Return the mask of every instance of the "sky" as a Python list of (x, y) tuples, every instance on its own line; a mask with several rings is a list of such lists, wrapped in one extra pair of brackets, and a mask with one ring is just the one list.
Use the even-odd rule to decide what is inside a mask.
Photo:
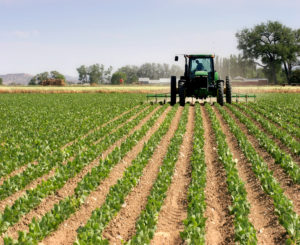
[(251, 28), (255, 25), (270, 20), (279, 22), (294, 29), (300, 28), (300, 0), (294, 0), (133, 0), (0, 0), (0, 74), (17, 73), (23, 73), (36, 74), (41, 72), (55, 70), (68, 75), (77, 76), (76, 68), (82, 65), (103, 64), (107, 67), (111, 65), (115, 69), (125, 65), (140, 65), (146, 62), (154, 62), (174, 64), (174, 55), (185, 53), (213, 53), (219, 56), (226, 57), (232, 54), (239, 54), (235, 33), (245, 28)]

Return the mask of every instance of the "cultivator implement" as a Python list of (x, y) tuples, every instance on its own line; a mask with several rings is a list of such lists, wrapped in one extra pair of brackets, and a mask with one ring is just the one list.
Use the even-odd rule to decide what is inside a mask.
[[(169, 93), (163, 93), (159, 94), (147, 94), (146, 99), (147, 97), (147, 102), (156, 103), (161, 103), (165, 104), (166, 103), (170, 100), (171, 94)], [(232, 99), (235, 98), (235, 102), (243, 101), (247, 102), (251, 100), (254, 101), (256, 101), (256, 97), (258, 97), (254, 94), (232, 94)], [(214, 97), (208, 96), (206, 100), (205, 98), (204, 101), (208, 101), (212, 103), (213, 102), (212, 99)], [(196, 98), (192, 97), (191, 97), (192, 101)], [(179, 96), (180, 95), (176, 95), (177, 99)], [(224, 97), (226, 96), (225, 94)]]

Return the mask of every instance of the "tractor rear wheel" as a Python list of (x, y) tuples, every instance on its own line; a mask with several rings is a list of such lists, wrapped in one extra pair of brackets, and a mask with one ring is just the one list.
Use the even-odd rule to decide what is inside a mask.
[(176, 104), (176, 76), (171, 76), (171, 90), (170, 88), (171, 92), (171, 101), (170, 103), (172, 106)]
[(185, 106), (185, 88), (184, 83), (183, 81), (179, 81), (178, 87), (179, 93), (179, 98), (180, 106)]
[(226, 103), (227, 103), (231, 104), (232, 102), (232, 90), (231, 83), (228, 76), (226, 76)]
[(219, 103), (222, 107), (224, 104), (224, 81), (220, 80), (217, 83), (217, 103)]

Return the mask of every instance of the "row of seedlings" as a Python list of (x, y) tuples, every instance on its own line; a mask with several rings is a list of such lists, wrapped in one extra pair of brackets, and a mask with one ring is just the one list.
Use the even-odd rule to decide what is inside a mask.
[(147, 143), (145, 143), (142, 150), (138, 155), (132, 162), (131, 166), (127, 168), (124, 173), (123, 178), (119, 180), (117, 184), (111, 187), (109, 193), (106, 197), (106, 199), (102, 206), (94, 211), (85, 226), (81, 227), (77, 230), (77, 239), (75, 244), (106, 244), (109, 242), (102, 238), (102, 233), (110, 221), (118, 212), (123, 204), (126, 197), (130, 192), (138, 183), (138, 181), (143, 173), (143, 170), (148, 163), (152, 156), (155, 150), (158, 146), (163, 137), (168, 131), (171, 124), (173, 118), (178, 108), (177, 104), (168, 114), (166, 118), (159, 128), (151, 137)]
[[(64, 117), (57, 115), (63, 115), (65, 111), (60, 111), (54, 114), (50, 112), (48, 107), (40, 107), (40, 103), (28, 104), (26, 110), (18, 105), (16, 107), (8, 106), (11, 110), (16, 109), (14, 114), (10, 113), (10, 117), (4, 117), (7, 123), (12, 121), (15, 123), (6, 128), (15, 128), (8, 133), (4, 139), (4, 142), (0, 142), (0, 178), (6, 176), (15, 170), (33, 161), (42, 161), (48, 158), (52, 151), (55, 151), (68, 142), (80, 136), (90, 130), (95, 123), (98, 125), (103, 123), (120, 114), (121, 110), (128, 109), (128, 104), (114, 110), (104, 110), (100, 116), (95, 115), (88, 108), (84, 110), (80, 110), (77, 107), (74, 113), (70, 113)], [(20, 115), (27, 111), (28, 108), (30, 108), (31, 113), (25, 115), (25, 118)], [(57, 134), (61, 127), (63, 129), (63, 133)], [(20, 125), (19, 129), (14, 127), (17, 126)], [(26, 100), (22, 102), (26, 105)], [(50, 105), (52, 110), (54, 105)], [(21, 112), (19, 108), (24, 109)], [(47, 115), (51, 115), (50, 119)], [(79, 110), (80, 113), (75, 112)], [(38, 123), (38, 125), (33, 125)]]
[(279, 125), (289, 133), (296, 136), (299, 140), (300, 136), (300, 128), (290, 125), (285, 122), (284, 122), (279, 118), (275, 117), (270, 111), (265, 108), (264, 109), (259, 107), (255, 104), (253, 103), (249, 103), (249, 107), (253, 109), (255, 111), (261, 114), (268, 119), (273, 122)]
[(167, 152), (164, 158), (163, 163), (160, 168), (157, 178), (154, 184), (148, 197), (146, 207), (141, 213), (136, 223), (136, 234), (125, 244), (149, 244), (154, 235), (156, 228), (159, 213), (166, 197), (167, 192), (169, 187), (171, 183), (174, 172), (175, 166), (179, 156), (180, 147), (183, 141), (183, 138), (186, 131), (186, 127), (188, 119), (189, 108), (189, 104), (187, 104), (184, 109), (177, 129), (169, 144)]
[(263, 117), (249, 109), (249, 108), (242, 104), (233, 104), (236, 106), (248, 115), (253, 119), (260, 123), (264, 129), (266, 129), (268, 133), (272, 135), (276, 138), (278, 139), (297, 155), (300, 155), (300, 142), (296, 141), (291, 135), (275, 126), (275, 125), (270, 123), (270, 122)]
[(278, 103), (274, 104), (267, 103), (263, 103), (259, 102), (261, 103), (257, 103), (257, 106), (263, 109), (268, 108), (268, 110), (272, 113), (274, 117), (278, 118), (284, 122), (289, 123), (287, 124), (292, 124), (295, 126), (300, 127), (300, 119), (299, 115), (297, 115), (298, 112), (297, 111), (291, 112), (286, 110), (286, 105), (282, 107), (277, 107), (279, 106)]
[(300, 182), (300, 168), (293, 160), (291, 156), (280, 149), (275, 142), (271, 139), (263, 132), (246, 116), (234, 107), (232, 105), (226, 104), (226, 105), (241, 122), (246, 126), (250, 133), (256, 137), (260, 145), (275, 159), (275, 163), (280, 164), (280, 165), (288, 174), (294, 182), (299, 184)]
[(0, 235), (4, 232), (11, 226), (18, 222), (20, 218), (39, 205), (43, 199), (58, 190), (62, 188), (69, 179), (75, 177), (82, 169), (99, 156), (113, 144), (128, 134), (128, 132), (138, 125), (140, 121), (148, 115), (155, 107), (149, 107), (135, 118), (114, 132), (106, 136), (100, 143), (93, 145), (86, 151), (79, 154), (71, 161), (64, 165), (58, 167), (54, 176), (43, 182), (33, 189), (27, 190), (25, 195), (17, 199), (12, 206), (6, 206), (4, 212), (0, 214)]
[(230, 130), (235, 136), (243, 152), (249, 161), (252, 165), (252, 169), (254, 173), (260, 181), (263, 190), (270, 196), (274, 203), (275, 213), (278, 217), (280, 223), (286, 230), (289, 235), (287, 242), (290, 244), (295, 244), (300, 241), (300, 221), (298, 215), (293, 210), (293, 205), (291, 201), (285, 196), (283, 191), (279, 184), (273, 176), (272, 172), (268, 169), (268, 165), (264, 161), (259, 155), (251, 144), (248, 140), (246, 135), (242, 131), (234, 120), (225, 110), (225, 109), (217, 105), (218, 109), (229, 126)]
[(195, 103), (195, 123), (193, 139), (193, 150), (192, 155), (190, 160), (191, 168), (191, 182), (189, 186), (188, 194), (188, 198), (187, 219), (183, 221), (184, 225), (184, 230), (181, 234), (182, 239), (188, 244), (205, 244), (205, 227), (206, 219), (204, 215), (206, 208), (205, 196), (206, 176), (206, 168), (204, 148), (204, 131), (203, 124), (200, 107), (200, 103)]
[(256, 232), (251, 222), (249, 221), (250, 205), (247, 199), (247, 193), (243, 181), (239, 178), (238, 171), (236, 167), (236, 161), (234, 160), (231, 152), (226, 141), (226, 137), (221, 128), (221, 126), (212, 108), (209, 104), (205, 104), (205, 107), (209, 114), (212, 125), (213, 130), (216, 138), (217, 148), (217, 152), (220, 160), (223, 164), (226, 172), (226, 180), (229, 192), (232, 198), (232, 206), (229, 207), (230, 213), (234, 215), (235, 237), (235, 241), (241, 244), (256, 244), (257, 242)]
[(64, 149), (63, 151), (59, 150), (45, 156), (39, 160), (39, 164), (29, 164), (27, 168), (22, 172), (7, 179), (0, 186), (0, 201), (3, 200), (19, 190), (21, 190), (34, 180), (50, 172), (54, 168), (61, 165), (69, 158), (73, 157), (76, 153), (88, 148), (98, 139), (103, 137), (107, 135), (115, 128), (119, 125), (125, 122), (139, 111), (138, 109), (135, 109), (126, 114), (122, 117), (114, 121), (109, 123), (104, 127), (99, 130), (92, 133), (87, 137), (78, 141)]
[(91, 170), (91, 172), (85, 175), (81, 181), (77, 184), (74, 195), (67, 197), (54, 206), (54, 208), (44, 215), (40, 220), (35, 219), (34, 218), (29, 226), (29, 232), (19, 232), (18, 242), (8, 237), (5, 238), (5, 244), (27, 244), (31, 243), (36, 244), (52, 232), (56, 230), (63, 221), (69, 218), (71, 214), (75, 213), (82, 205), (91, 192), (94, 191), (109, 174), (111, 170), (138, 142), (149, 130), (153, 126), (155, 122), (161, 115), (167, 106), (163, 106), (158, 110), (155, 113), (142, 127), (131, 135), (122, 143), (120, 147), (116, 147), (105, 159), (100, 160), (99, 164)]

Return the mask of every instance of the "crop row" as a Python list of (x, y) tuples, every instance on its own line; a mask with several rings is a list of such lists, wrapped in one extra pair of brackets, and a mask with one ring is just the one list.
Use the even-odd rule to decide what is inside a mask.
[(32, 181), (46, 174), (55, 167), (63, 165), (63, 162), (67, 160), (67, 158), (73, 157), (76, 153), (81, 152), (85, 149), (91, 146), (97, 139), (101, 138), (110, 133), (111, 133), (114, 128), (123, 123), (139, 111), (140, 108), (135, 108), (137, 109), (132, 110), (127, 113), (122, 117), (110, 123), (103, 127), (99, 130), (92, 133), (87, 137), (83, 139), (78, 141), (64, 149), (63, 151), (59, 150), (55, 151), (50, 154), (45, 156), (40, 160), (38, 164), (29, 164), (25, 170), (19, 174), (15, 175), (8, 179), (4, 181), (0, 188), (0, 200), (4, 199), (17, 191), (22, 189)]
[(293, 210), (293, 204), (284, 194), (280, 184), (276, 181), (264, 160), (260, 157), (251, 144), (248, 140), (246, 136), (239, 127), (229, 114), (224, 109), (217, 105), (218, 109), (229, 126), (230, 130), (235, 136), (238, 142), (241, 149), (249, 161), (252, 165), (252, 169), (253, 171), (260, 181), (261, 185), (263, 189), (273, 200), (275, 208), (275, 213), (278, 217), (279, 221), (286, 230), (289, 235), (289, 243), (295, 243), (300, 240), (300, 221), (298, 216)]
[[(6, 113), (5, 121), (10, 123), (6, 128), (10, 129), (9, 133), (3, 133), (3, 142), (0, 142), (0, 178), (10, 173), (16, 169), (31, 162), (47, 160), (49, 155), (55, 150), (58, 155), (62, 146), (88, 132), (91, 128), (99, 126), (115, 117), (123, 111), (128, 109), (128, 103), (125, 103), (126, 107), (120, 106), (115, 108), (105, 109), (97, 113), (94, 112), (90, 109), (83, 107), (85, 111), (81, 111), (82, 108), (65, 112), (58, 110), (55, 114), (51, 113), (53, 109), (48, 111), (48, 107), (40, 109), (39, 105), (33, 105), (27, 110), (21, 107), (24, 111), (33, 110), (28, 116), (30, 118), (18, 118), (22, 112), (20, 110), (10, 106), (7, 107), (13, 110), (7, 115)], [(67, 109), (66, 101), (61, 109), (63, 108)], [(52, 117), (48, 118), (50, 114)], [(52, 105), (56, 109), (58, 108)]]
[(5, 244), (23, 243), (24, 244), (36, 244), (46, 236), (58, 228), (58, 226), (73, 213), (81, 207), (90, 193), (98, 187), (102, 180), (108, 176), (111, 170), (138, 142), (154, 124), (157, 119), (167, 107), (165, 106), (156, 111), (154, 115), (138, 130), (137, 130), (122, 142), (121, 146), (116, 148), (104, 159), (100, 160), (99, 164), (91, 170), (91, 172), (84, 176), (82, 180), (77, 184), (74, 195), (67, 197), (54, 206), (54, 208), (43, 216), (40, 220), (33, 219), (31, 224), (29, 226), (29, 233), (21, 232), (20, 233), (18, 241), (14, 241), (10, 238), (5, 238)]
[[(92, 128), (98, 126), (119, 114), (124, 110), (129, 109), (133, 104), (124, 101), (124, 104), (120, 105), (105, 106), (101, 110), (92, 103), (88, 104), (83, 103), (82, 98), (75, 103), (67, 96), (63, 102), (63, 98), (54, 96), (45, 97), (41, 96), (20, 99), (21, 95), (13, 95), (7, 99), (4, 95), (1, 95), (0, 115), (5, 127), (1, 129), (0, 152), (0, 177), (7, 173), (6, 169), (13, 170), (17, 167), (22, 166), (37, 159), (41, 156), (50, 152), (77, 138), (86, 133)], [(13, 97), (16, 101), (10, 101)], [(109, 98), (106, 103), (110, 102)]]
[(187, 219), (183, 221), (185, 226), (184, 230), (181, 234), (182, 239), (186, 241), (188, 245), (189, 244), (205, 244), (205, 226), (206, 218), (204, 217), (204, 213), (206, 209), (205, 194), (204, 190), (206, 185), (206, 168), (204, 148), (204, 141), (205, 143), (203, 123), (200, 108), (200, 104), (197, 103), (195, 106), (195, 123), (193, 141), (193, 150), (190, 162), (192, 170), (191, 171), (191, 182), (189, 186), (188, 195), (188, 206), (187, 213), (188, 211)]
[(213, 130), (216, 138), (217, 146), (217, 152), (220, 160), (223, 164), (226, 172), (226, 180), (229, 192), (232, 198), (232, 206), (229, 207), (230, 213), (234, 215), (235, 237), (235, 241), (241, 244), (256, 244), (257, 240), (256, 236), (256, 232), (253, 226), (249, 220), (248, 216), (250, 212), (250, 205), (247, 199), (247, 193), (243, 181), (239, 177), (238, 172), (236, 166), (236, 161), (233, 160), (232, 154), (227, 144), (225, 135), (222, 131), (221, 126), (217, 119), (213, 110), (209, 104), (204, 104), (209, 114), (211, 121)]
[(250, 133), (254, 135), (257, 139), (260, 145), (265, 148), (268, 153), (275, 159), (275, 163), (280, 164), (280, 165), (289, 175), (294, 182), (299, 184), (300, 182), (300, 170), (299, 166), (295, 163), (294, 162), (290, 155), (281, 150), (273, 140), (271, 139), (263, 132), (247, 117), (241, 113), (241, 112), (231, 105), (225, 105), (230, 109), (239, 120), (246, 126)]
[(281, 130), (273, 124), (272, 124), (267, 120), (263, 117), (258, 114), (259, 113), (255, 113), (243, 104), (233, 104), (236, 106), (262, 125), (264, 129), (266, 129), (268, 133), (279, 139), (284, 144), (295, 153), (295, 154), (300, 155), (300, 143), (296, 140), (289, 134), (285, 131)]
[(75, 177), (82, 169), (99, 156), (113, 144), (118, 140), (125, 136), (128, 132), (136, 126), (142, 118), (146, 117), (155, 107), (150, 107), (144, 111), (140, 114), (133, 120), (129, 122), (114, 132), (107, 136), (99, 143), (90, 147), (86, 151), (79, 154), (72, 161), (68, 161), (67, 164), (58, 167), (54, 176), (43, 182), (33, 189), (27, 190), (25, 195), (16, 200), (12, 206), (7, 206), (2, 214), (0, 214), (0, 234), (7, 230), (8, 227), (14, 224), (25, 214), (40, 204), (42, 200), (59, 189), (62, 188), (69, 179)]
[(256, 104), (250, 103), (247, 105), (255, 111), (258, 112), (263, 115), (268, 119), (273, 122), (279, 125), (291, 134), (296, 136), (296, 137), (300, 138), (300, 128), (296, 127), (293, 126), (284, 122), (279, 118), (278, 118), (271, 113), (270, 110), (265, 108), (263, 109), (259, 107)]
[(136, 223), (136, 232), (134, 236), (125, 244), (149, 244), (154, 235), (156, 228), (158, 218), (157, 218), (165, 199), (167, 191), (171, 183), (172, 179), (174, 173), (175, 165), (178, 159), (180, 147), (182, 143), (184, 134), (185, 134), (188, 118), (189, 104), (184, 109), (177, 129), (169, 144), (167, 152), (164, 158), (163, 163), (160, 168), (158, 175), (152, 188), (150, 194), (147, 199), (147, 203), (145, 209), (141, 213)]
[(111, 219), (117, 214), (121, 207), (124, 202), (125, 198), (137, 183), (143, 172), (144, 167), (146, 166), (162, 138), (167, 132), (169, 128), (173, 118), (179, 106), (175, 106), (168, 114), (164, 121), (159, 128), (144, 145), (142, 150), (132, 162), (130, 166), (125, 171), (122, 179), (118, 180), (118, 183), (111, 187), (109, 192), (106, 197), (105, 201), (101, 207), (94, 210), (90, 218), (84, 227), (78, 228), (77, 240), (74, 244), (107, 244), (107, 241), (102, 239), (102, 233), (105, 228)]

